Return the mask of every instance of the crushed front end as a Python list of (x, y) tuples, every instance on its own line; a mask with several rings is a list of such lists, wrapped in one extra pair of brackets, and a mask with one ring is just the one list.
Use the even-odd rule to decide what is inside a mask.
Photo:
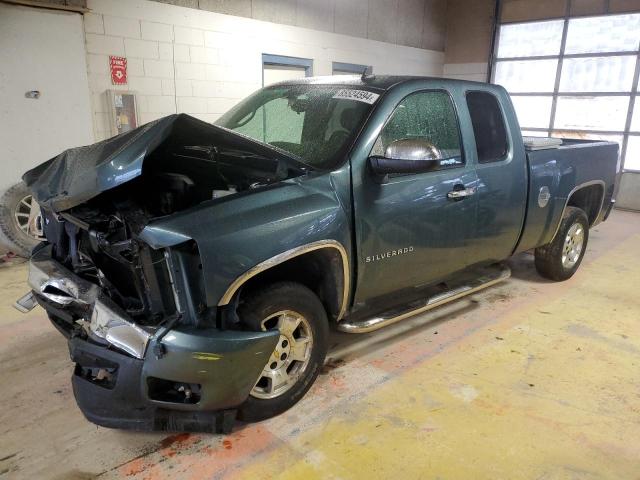
[[(66, 153), (25, 175), (42, 207), (47, 241), (36, 247), (31, 257), (28, 282), (32, 291), (17, 302), (17, 307), (25, 312), (38, 304), (44, 308), (53, 324), (68, 340), (70, 355), (75, 365), (72, 380), (76, 401), (87, 419), (102, 426), (142, 430), (203, 431), (229, 431), (235, 417), (235, 410), (249, 395), (278, 340), (278, 332), (250, 332), (233, 327), (234, 312), (208, 301), (202, 262), (196, 241), (183, 237), (164, 248), (153, 248), (141, 238), (145, 226), (153, 219), (172, 215), (216, 201), (217, 197), (259, 188), (293, 173), (275, 158), (263, 158), (268, 153), (241, 138), (225, 137), (221, 131), (193, 119), (180, 117), (143, 128), (128, 143), (116, 136), (100, 148), (93, 146)], [(113, 180), (124, 174), (126, 181)]]
[(222, 329), (216, 311), (198, 302), (201, 286), (188, 267), (195, 266), (197, 272), (197, 248), (192, 244), (169, 250), (155, 251), (132, 239), (112, 243), (97, 232), (68, 227), (68, 220), (59, 221), (47, 212), (48, 229), (59, 229), (58, 243), (44, 244), (35, 251), (30, 261), (29, 280), (32, 298), (45, 309), (52, 323), (68, 340), (70, 355), (75, 364), (72, 380), (74, 393), (79, 407), (90, 421), (107, 427), (152, 430), (228, 431), (235, 417), (234, 409), (244, 401), (255, 383), (278, 338), (276, 334)]

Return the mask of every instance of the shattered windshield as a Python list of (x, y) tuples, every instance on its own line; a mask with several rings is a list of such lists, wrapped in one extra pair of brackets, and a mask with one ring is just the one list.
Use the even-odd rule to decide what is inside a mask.
[(379, 95), (371, 91), (340, 86), (300, 85), (289, 85), (264, 88), (242, 101), (219, 119), (216, 125), (232, 130), (281, 149), (292, 154), (304, 163), (313, 167), (326, 169), (337, 165), (354, 138)]

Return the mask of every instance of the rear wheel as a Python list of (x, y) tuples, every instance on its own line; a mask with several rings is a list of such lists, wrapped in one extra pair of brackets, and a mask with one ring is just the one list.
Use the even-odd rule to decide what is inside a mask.
[(268, 287), (247, 299), (239, 308), (239, 315), (242, 323), (251, 330), (259, 331), (278, 330), (280, 334), (277, 344), (248, 398), (239, 410), (239, 419), (246, 421), (259, 421), (282, 413), (299, 401), (314, 382), (324, 362), (328, 346), (329, 327), (325, 310), (318, 297), (309, 289), (301, 284), (290, 282), (279, 282)]
[(546, 278), (556, 281), (568, 280), (577, 270), (585, 253), (589, 234), (589, 225), (587, 216), (583, 210), (575, 207), (567, 207), (565, 211), (558, 231), (552, 242), (535, 250), (535, 266), (539, 274)]

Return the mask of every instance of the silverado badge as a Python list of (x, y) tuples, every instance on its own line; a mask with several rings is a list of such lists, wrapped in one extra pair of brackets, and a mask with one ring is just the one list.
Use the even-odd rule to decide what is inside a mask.
[(400, 248), (396, 250), (393, 250), (370, 256), (367, 256), (365, 260), (367, 263), (371, 263), (386, 259), (395, 256), (403, 255), (414, 252), (414, 246), (410, 246), (408, 247)]

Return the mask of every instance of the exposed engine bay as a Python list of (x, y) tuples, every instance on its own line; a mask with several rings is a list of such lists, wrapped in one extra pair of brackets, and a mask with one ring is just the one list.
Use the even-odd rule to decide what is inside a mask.
[(190, 263), (192, 268), (183, 268), (192, 276), (181, 281), (193, 282), (190, 291), (202, 290), (201, 266), (197, 246), (192, 240), (167, 251), (153, 249), (138, 237), (140, 233), (152, 219), (178, 213), (205, 202), (216, 202), (229, 195), (241, 195), (305, 173), (305, 168), (275, 149), (240, 135), (184, 115), (166, 118), (92, 146), (70, 150), (27, 173), (25, 179), (42, 206), (46, 239), (52, 244), (54, 258), (77, 275), (97, 285), (139, 325), (156, 325), (179, 316), (196, 326), (208, 326), (212, 320), (210, 311), (200, 302), (203, 296), (180, 299), (176, 293), (172, 262)]

